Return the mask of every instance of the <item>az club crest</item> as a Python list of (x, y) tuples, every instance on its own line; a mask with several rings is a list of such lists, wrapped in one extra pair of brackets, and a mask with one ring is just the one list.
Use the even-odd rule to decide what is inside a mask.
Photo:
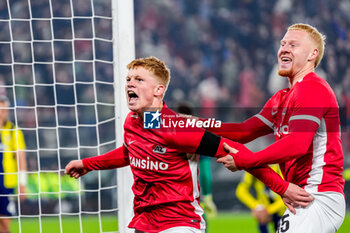
[(159, 145), (155, 145), (152, 147), (153, 151), (154, 152), (160, 154), (165, 154), (166, 152), (166, 148)]

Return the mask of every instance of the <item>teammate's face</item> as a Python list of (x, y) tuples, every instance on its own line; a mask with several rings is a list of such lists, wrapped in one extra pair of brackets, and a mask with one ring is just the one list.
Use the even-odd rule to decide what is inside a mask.
[(285, 35), (281, 41), (280, 46), (278, 53), (278, 74), (282, 76), (286, 76), (287, 77), (292, 78), (301, 73), (313, 64), (307, 64), (315, 61), (311, 60), (314, 58), (314, 51), (315, 47), (312, 41), (307, 32), (300, 30), (289, 30)]
[(159, 101), (162, 97), (163, 91), (163, 86), (157, 79), (153, 74), (143, 67), (140, 66), (130, 70), (126, 79), (126, 84), (127, 104), (129, 109), (134, 112), (141, 113), (147, 109), (152, 108), (157, 108), (160, 106), (155, 106)]
[(4, 102), (0, 102), (0, 127), (2, 127), (7, 120), (8, 116), (8, 108), (9, 106)]

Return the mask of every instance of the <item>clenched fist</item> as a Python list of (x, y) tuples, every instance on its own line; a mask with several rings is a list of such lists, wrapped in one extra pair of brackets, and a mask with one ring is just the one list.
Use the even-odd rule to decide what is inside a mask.
[(82, 176), (89, 172), (91, 170), (86, 169), (83, 165), (83, 164), (82, 160), (73, 160), (66, 165), (65, 170), (65, 174), (70, 175), (68, 176), (73, 177), (77, 179)]

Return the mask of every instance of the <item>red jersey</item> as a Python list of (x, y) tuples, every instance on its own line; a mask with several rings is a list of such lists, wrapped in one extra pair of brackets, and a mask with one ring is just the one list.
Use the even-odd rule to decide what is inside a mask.
[[(83, 159), (84, 167), (92, 170), (107, 169), (130, 165), (133, 173), (134, 183), (132, 188), (135, 195), (134, 200), (134, 211), (135, 215), (128, 227), (147, 232), (158, 232), (172, 227), (183, 226), (194, 227), (198, 229), (205, 229), (205, 222), (203, 218), (203, 210), (199, 204), (200, 192), (198, 178), (198, 157), (190, 158), (187, 153), (197, 154), (221, 157), (227, 154), (223, 148), (223, 142), (232, 145), (230, 141), (210, 133), (200, 128), (193, 128), (189, 130), (180, 130), (176, 127), (164, 129), (145, 129), (142, 120), (134, 113), (130, 111), (124, 124), (124, 146), (100, 156)], [(283, 180), (269, 168), (262, 168), (255, 171), (267, 182), (274, 182), (276, 189), (283, 193), (289, 184)], [(171, 110), (165, 107), (161, 111), (162, 116), (177, 114)]]
[(271, 97), (259, 114), (255, 116), (270, 128), (270, 132), (274, 132), (276, 142), (265, 149), (247, 156), (247, 150), (241, 145), (235, 147), (241, 147), (239, 154), (233, 155), (237, 166), (242, 169), (274, 163), (279, 163), (283, 174), (286, 180), (305, 188), (308, 192), (322, 192), (331, 191), (343, 193), (344, 183), (342, 176), (344, 158), (341, 144), (340, 133), (339, 107), (334, 93), (327, 82), (312, 72), (299, 81), (290, 89), (283, 89)]
[[(195, 153), (200, 144), (204, 131), (202, 130), (196, 130), (190, 133), (181, 132), (182, 134), (173, 129), (166, 130), (160, 129), (144, 129), (142, 120), (136, 114), (131, 112), (127, 117), (124, 126), (124, 136), (125, 146), (127, 147), (130, 164), (134, 178), (134, 183), (132, 188), (135, 195), (134, 204), (134, 209), (135, 215), (128, 227), (148, 232), (158, 232), (172, 227), (181, 226), (188, 226), (200, 229), (205, 229), (205, 222), (203, 218), (203, 210), (199, 203), (200, 195), (198, 177), (198, 157), (193, 160), (189, 159), (186, 152), (191, 153)], [(163, 108), (162, 115), (176, 115), (169, 109)], [(178, 141), (176, 146), (174, 141)]]

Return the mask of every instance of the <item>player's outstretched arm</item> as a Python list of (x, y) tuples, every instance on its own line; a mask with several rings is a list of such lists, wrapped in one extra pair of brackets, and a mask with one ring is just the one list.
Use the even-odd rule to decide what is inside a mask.
[[(256, 168), (248, 170), (252, 174), (260, 180), (272, 190), (277, 193), (281, 195), (283, 201), (289, 210), (295, 215), (296, 212), (294, 207), (298, 206), (302, 207), (306, 207), (315, 199), (303, 189), (296, 185), (282, 180), (282, 178), (274, 171), (268, 167), (262, 167), (260, 168)], [(218, 159), (217, 161), (223, 163), (225, 167), (232, 171), (236, 171), (237, 170), (234, 159), (229, 155)], [(234, 148), (230, 147), (225, 143), (224, 144), (225, 151), (234, 154), (238, 152)], [(287, 189), (283, 188), (288, 184)]]
[[(233, 158), (234, 162), (234, 167), (228, 168), (232, 171), (237, 170), (242, 170), (249, 169), (253, 167), (261, 167), (270, 164), (282, 163), (294, 159), (304, 156), (307, 152), (312, 142), (314, 136), (318, 128), (318, 124), (312, 121), (304, 120), (294, 120), (290, 122), (290, 130), (289, 135), (273, 143), (269, 146), (262, 150), (254, 153), (247, 148), (242, 144), (234, 142), (225, 146), (225, 151), (228, 151)], [(293, 147), (293, 150), (289, 149)]]
[(241, 123), (222, 123), (220, 128), (206, 128), (206, 130), (218, 135), (232, 140), (241, 143), (247, 143), (254, 140), (255, 139), (268, 134), (273, 133), (273, 132), (270, 127), (266, 125), (266, 124), (256, 117), (255, 116)]
[(65, 169), (65, 173), (71, 177), (73, 177), (76, 179), (77, 179), (82, 176), (86, 174), (90, 171), (92, 171), (84, 167), (82, 160), (73, 160), (66, 165)]
[(118, 148), (108, 152), (102, 155), (90, 157), (82, 159), (82, 163), (85, 168), (89, 170), (100, 170), (113, 169), (126, 166), (129, 165), (128, 151), (125, 145), (123, 145)]
[[(314, 199), (311, 195), (297, 185), (285, 181), (274, 171), (268, 167), (258, 167), (254, 168), (247, 169), (248, 173), (249, 172), (260, 180), (272, 190), (277, 193), (281, 195), (283, 201), (289, 210), (294, 214), (296, 214), (295, 207), (299, 206), (302, 207), (307, 207)], [(217, 158), (217, 162), (225, 164), (223, 165), (233, 172), (238, 170), (237, 166), (234, 159), (231, 155), (236, 154), (240, 151), (230, 146), (225, 143), (222, 143), (226, 153), (231, 153), (227, 155), (218, 159)], [(240, 150), (244, 151), (246, 155), (253, 153), (243, 146), (240, 146)], [(289, 187), (283, 188), (287, 186), (287, 182)]]

